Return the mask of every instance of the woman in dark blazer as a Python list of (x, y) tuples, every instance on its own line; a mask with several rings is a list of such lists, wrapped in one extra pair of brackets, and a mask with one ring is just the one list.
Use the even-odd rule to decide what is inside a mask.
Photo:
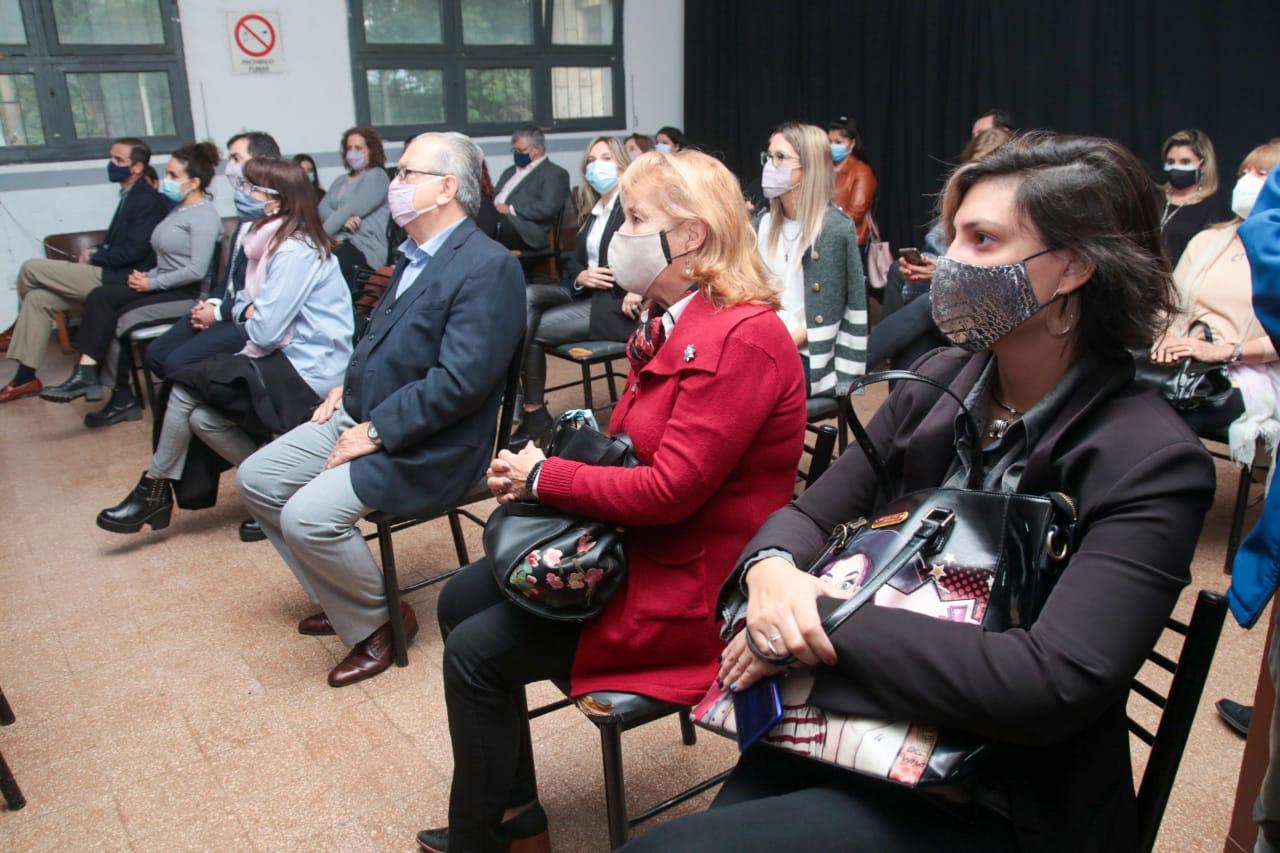
[[(630, 846), (636, 850), (698, 849), (991, 850), (1133, 850), (1137, 826), (1124, 711), (1130, 685), (1189, 578), (1189, 565), (1214, 488), (1214, 468), (1206, 451), (1163, 399), (1134, 385), (1126, 347), (1147, 346), (1173, 299), (1170, 272), (1159, 245), (1156, 189), (1135, 157), (1111, 141), (1033, 133), (954, 173), (945, 192), (942, 211), (950, 248), (933, 275), (933, 310), (939, 329), (963, 349), (940, 350), (922, 360), (918, 369), (965, 397), (983, 429), (986, 489), (1035, 494), (1061, 490), (1076, 500), (1080, 517), (1076, 549), (1033, 627), (997, 633), (877, 605), (861, 608), (828, 638), (818, 624), (840, 593), (799, 570), (815, 558), (835, 525), (866, 515), (895, 495), (880, 495), (864, 453), (852, 448), (802, 497), (770, 519), (747, 547), (722, 596), (730, 633), (743, 623), (761, 649), (794, 654), (817, 672), (813, 704), (836, 713), (937, 725), (986, 737), (992, 745), (973, 782), (940, 798), (754, 748), (746, 754), (709, 811), (657, 828)], [(881, 409), (869, 429), (898, 493), (953, 484), (966, 475), (953, 446), (958, 406), (922, 383), (902, 383)], [(739, 692), (776, 670), (752, 654), (741, 630), (730, 639), (718, 678)]]
[(524, 407), (521, 424), (512, 437), (513, 448), (539, 438), (553, 422), (543, 398), (546, 381), (545, 347), (580, 341), (625, 341), (635, 328), (640, 306), (640, 297), (629, 296), (614, 281), (608, 262), (608, 249), (613, 236), (623, 222), (623, 209), (618, 200), (618, 183), (630, 160), (616, 137), (596, 137), (584, 149), (581, 166), (582, 183), (577, 190), (577, 205), (581, 218), (575, 246), (559, 284), (531, 284), (526, 290), (527, 327), (523, 377)]
[(523, 685), (552, 677), (569, 679), (575, 697), (598, 690), (622, 690), (681, 704), (695, 703), (716, 671), (720, 649), (715, 606), (717, 592), (742, 546), (767, 515), (790, 498), (804, 437), (805, 397), (800, 359), (776, 311), (777, 300), (755, 249), (737, 181), (717, 159), (687, 150), (674, 156), (651, 151), (635, 161), (621, 182), (626, 222), (613, 238), (613, 269), (617, 284), (668, 309), (639, 328), (628, 345), (633, 367), (609, 430), (631, 436), (640, 465), (634, 468), (595, 467), (543, 456), (531, 446), (517, 455), (505, 451), (491, 464), (489, 486), (502, 503), (527, 496), (566, 511), (627, 526), (628, 579), (600, 615), (583, 625), (536, 618), (505, 598), (485, 561), (469, 566), (447, 584), (438, 602), (438, 618), (445, 639), (444, 682), (455, 768), (447, 829), (426, 830), (417, 837), (424, 850), (506, 850), (513, 841), (533, 842), (546, 832), (546, 818), (537, 802), (529, 729), (520, 704)]

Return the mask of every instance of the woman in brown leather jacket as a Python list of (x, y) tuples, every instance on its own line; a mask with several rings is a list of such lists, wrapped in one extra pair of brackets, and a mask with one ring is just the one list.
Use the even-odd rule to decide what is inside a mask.
[(857, 242), (860, 247), (866, 247), (869, 231), (868, 220), (877, 189), (877, 182), (873, 172), (867, 162), (860, 135), (855, 122), (847, 117), (841, 116), (828, 124), (828, 134), (836, 170), (834, 203), (853, 220), (857, 230)]

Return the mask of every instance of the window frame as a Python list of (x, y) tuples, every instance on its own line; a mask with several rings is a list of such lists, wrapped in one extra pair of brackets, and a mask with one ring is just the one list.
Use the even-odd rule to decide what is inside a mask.
[[(352, 75), (357, 124), (373, 127), (386, 141), (399, 142), (420, 132), (454, 130), (474, 136), (501, 136), (509, 134), (517, 122), (468, 122), (466, 112), (465, 71), (478, 68), (531, 68), (532, 76), (533, 115), (528, 122), (550, 132), (572, 132), (619, 129), (626, 126), (626, 92), (623, 53), (624, 0), (614, 0), (612, 44), (602, 45), (556, 45), (551, 43), (551, 26), (557, 0), (530, 0), (531, 45), (463, 45), (461, 0), (440, 0), (442, 41), (439, 45), (370, 43), (365, 42), (363, 0), (347, 0)], [(443, 71), (445, 120), (441, 123), (373, 125), (365, 71), (390, 69)], [(612, 113), (605, 116), (557, 120), (553, 115), (552, 67), (606, 67), (612, 69)]]
[(63, 45), (58, 42), (52, 4), (44, 0), (19, 0), (28, 44), (0, 44), (0, 74), (32, 74), (35, 78), (38, 107), (45, 138), (44, 145), (0, 146), (0, 164), (70, 161), (104, 157), (113, 137), (76, 138), (66, 78), (68, 73), (108, 73), (165, 72), (169, 83), (175, 130), (174, 134), (139, 136), (154, 152), (172, 150), (195, 138), (193, 127), (177, 0), (155, 0), (160, 12), (164, 43), (152, 45)]

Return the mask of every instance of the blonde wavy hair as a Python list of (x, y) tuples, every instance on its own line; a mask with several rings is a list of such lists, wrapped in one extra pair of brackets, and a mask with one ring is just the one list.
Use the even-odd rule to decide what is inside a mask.
[(712, 305), (722, 308), (753, 301), (776, 309), (781, 305), (779, 291), (773, 286), (756, 246), (756, 237), (747, 214), (740, 185), (736, 177), (718, 160), (695, 150), (686, 149), (673, 153), (649, 152), (634, 160), (621, 177), (620, 191), (625, 200), (651, 191), (656, 206), (677, 222), (698, 221), (706, 225), (707, 235), (702, 245), (686, 257), (691, 267), (691, 273)]
[[(1268, 142), (1254, 148), (1242, 161), (1236, 174), (1237, 179), (1248, 171), (1257, 170), (1267, 174), (1280, 163), (1280, 138), (1274, 138)], [(1215, 229), (1220, 229), (1233, 225), (1237, 225), (1243, 221), (1240, 217), (1233, 212), (1232, 218), (1224, 222), (1209, 226)]]
[[(800, 224), (799, 247), (798, 255), (812, 248), (821, 234), (825, 214), (832, 201), (834, 186), (834, 170), (827, 133), (816, 126), (797, 122), (788, 122), (779, 126), (770, 136), (779, 135), (796, 150), (802, 171), (796, 208), (797, 220)], [(783, 224), (784, 214), (780, 197), (770, 200), (770, 219), (768, 231), (762, 235), (767, 256), (774, 256)]]
[[(1216, 193), (1219, 187), (1218, 166), (1214, 147), (1208, 135), (1199, 129), (1191, 128), (1176, 132), (1166, 139), (1161, 149), (1161, 165), (1162, 169), (1169, 150), (1175, 147), (1188, 147), (1202, 160), (1200, 184), (1201, 195), (1206, 198)], [(1169, 185), (1165, 182), (1161, 186), (1167, 189)]]
[(600, 142), (604, 142), (608, 147), (621, 173), (627, 169), (630, 163), (630, 157), (626, 152), (622, 142), (615, 137), (602, 135), (591, 139), (583, 150), (580, 162), (580, 173), (583, 179), (575, 191), (579, 226), (584, 221), (599, 200), (600, 196), (586, 179), (586, 171), (591, 150)]

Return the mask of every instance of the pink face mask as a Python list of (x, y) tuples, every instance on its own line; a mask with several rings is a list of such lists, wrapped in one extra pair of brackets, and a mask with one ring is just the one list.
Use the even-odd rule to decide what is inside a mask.
[(435, 204), (422, 209), (415, 208), (413, 202), (416, 191), (422, 186), (443, 179), (443, 176), (433, 176), (418, 184), (408, 184), (403, 182), (398, 178), (391, 183), (388, 190), (388, 205), (392, 219), (399, 226), (403, 228), (410, 222), (422, 215), (436, 209), (439, 205)]
[(790, 166), (777, 166), (772, 162), (768, 162), (763, 166), (761, 184), (763, 195), (769, 199), (777, 198), (792, 189), (792, 170)]
[(228, 161), (224, 171), (224, 175), (234, 186), (236, 182), (236, 178), (240, 177), (243, 173), (243, 165), (237, 161)]

